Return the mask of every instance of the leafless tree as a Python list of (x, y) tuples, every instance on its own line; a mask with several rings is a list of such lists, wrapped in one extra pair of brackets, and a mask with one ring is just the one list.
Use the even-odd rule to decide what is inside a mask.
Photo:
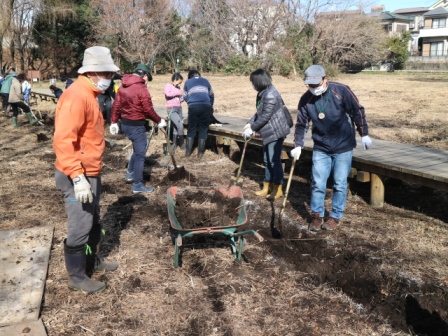
[(156, 56), (163, 48), (165, 44), (170, 42), (167, 38), (168, 35), (166, 29), (171, 20), (172, 8), (168, 0), (134, 0), (130, 1), (116, 0), (96, 0), (94, 3), (98, 6), (101, 19), (96, 28), (96, 32), (97, 38), (105, 42), (113, 51), (118, 63), (120, 56), (132, 63), (138, 62), (148, 64), (152, 58)]
[[(18, 60), (20, 71), (24, 72), (30, 67), (32, 67), (32, 60), (30, 52), (32, 34), (37, 32), (33, 31), (35, 20), (38, 15), (43, 14), (48, 20), (52, 20), (57, 17), (61, 17), (69, 15), (75, 15), (70, 6), (70, 0), (4, 0), (0, 6), (0, 41), (2, 41), (2, 46), (6, 46), (9, 50), (9, 61), (5, 65), (14, 63)], [(3, 64), (3, 48), (0, 48), (0, 64)]]
[[(4, 42), (9, 43), (11, 37), (10, 30), (10, 26), (13, 10), (15, 0), (4, 0), (0, 2), (0, 66), (4, 69), (3, 62), (3, 46)], [(13, 59), (10, 59), (9, 62), (13, 64)]]
[(362, 11), (354, 12), (349, 12), (345, 12), (327, 13), (317, 16), (315, 22), (315, 28), (317, 33), (312, 44), (314, 54), (321, 62), (330, 63), (337, 67), (349, 64), (361, 65), (367, 62), (375, 62), (385, 58), (387, 54), (387, 49), (386, 45), (387, 35), (377, 18), (366, 15)]

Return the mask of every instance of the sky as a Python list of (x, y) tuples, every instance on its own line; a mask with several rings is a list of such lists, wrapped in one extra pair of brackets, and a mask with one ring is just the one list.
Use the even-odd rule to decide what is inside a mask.
[(386, 11), (390, 11), (392, 12), (397, 9), (405, 8), (424, 7), (429, 7), (438, 1), (436, 0), (383, 0), (375, 0), (374, 5), (384, 5)]

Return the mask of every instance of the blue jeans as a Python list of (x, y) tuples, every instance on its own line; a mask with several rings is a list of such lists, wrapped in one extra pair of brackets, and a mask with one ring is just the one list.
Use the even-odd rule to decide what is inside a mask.
[(188, 124), (187, 137), (191, 138), (195, 138), (197, 132), (199, 139), (207, 139), (207, 135), (211, 117), (211, 106), (202, 104), (196, 104), (188, 107)]
[(263, 146), (264, 157), (265, 173), (265, 182), (273, 183), (275, 185), (279, 185), (283, 184), (283, 178), (284, 174), (281, 159), (281, 155), (284, 138), (282, 138)]
[(134, 173), (134, 184), (140, 184), (143, 180), (143, 171), (146, 154), (149, 145), (146, 130), (144, 125), (136, 126), (126, 125), (122, 124), (122, 130), (129, 140), (131, 140), (133, 145), (133, 153), (130, 160), (129, 159), (128, 171)]
[(347, 194), (347, 179), (351, 168), (352, 156), (353, 150), (337, 154), (328, 154), (318, 151), (313, 151), (312, 177), (311, 194), (311, 202), (310, 207), (312, 212), (318, 212), (320, 217), (324, 217), (325, 209), (324, 203), (327, 181), (331, 173), (334, 182), (333, 186), (332, 209), (328, 216), (338, 219), (342, 218), (346, 202)]

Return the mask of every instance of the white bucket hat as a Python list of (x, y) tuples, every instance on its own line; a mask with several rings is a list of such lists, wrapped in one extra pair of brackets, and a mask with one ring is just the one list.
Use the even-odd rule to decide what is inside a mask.
[(115, 65), (108, 48), (99, 46), (93, 46), (85, 50), (84, 55), (82, 66), (77, 72), (81, 74), (88, 72), (115, 72), (120, 69)]

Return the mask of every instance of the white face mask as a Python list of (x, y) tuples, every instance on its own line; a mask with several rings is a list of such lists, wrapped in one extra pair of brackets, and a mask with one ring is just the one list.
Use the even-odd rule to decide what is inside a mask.
[(100, 91), (104, 93), (109, 87), (111, 83), (111, 79), (108, 79), (100, 78), (97, 74), (98, 82), (96, 85), (96, 86)]
[(325, 91), (326, 93), (327, 87), (326, 83), (323, 83), (322, 85), (315, 88), (310, 87), (308, 88), (311, 93), (316, 96), (319, 96), (322, 95)]

